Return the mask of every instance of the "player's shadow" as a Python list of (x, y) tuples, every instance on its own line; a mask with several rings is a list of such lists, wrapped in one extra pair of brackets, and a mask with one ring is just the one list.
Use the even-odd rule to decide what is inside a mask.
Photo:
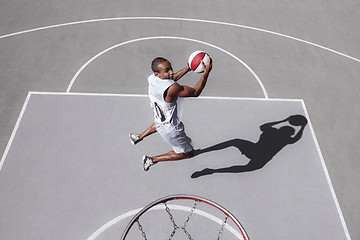
[[(206, 168), (201, 171), (194, 172), (191, 176), (191, 178), (197, 178), (206, 175), (210, 175), (214, 173), (234, 173), (247, 172), (257, 170), (263, 167), (282, 149), (287, 145), (297, 142), (301, 137), (304, 129), (307, 123), (307, 119), (301, 115), (293, 115), (283, 120), (274, 122), (266, 123), (260, 126), (261, 134), (257, 143), (246, 140), (237, 138), (223, 142), (207, 148), (196, 150), (195, 155), (203, 154), (208, 152), (220, 150), (231, 147), (235, 147), (250, 160), (247, 165), (239, 165), (215, 169)], [(298, 126), (301, 128), (296, 132), (294, 126)], [(274, 126), (279, 124), (283, 125), (277, 128)]]

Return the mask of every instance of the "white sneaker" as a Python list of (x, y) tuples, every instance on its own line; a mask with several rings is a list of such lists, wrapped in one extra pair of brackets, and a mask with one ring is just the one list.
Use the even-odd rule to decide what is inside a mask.
[(143, 158), (143, 165), (144, 171), (148, 171), (150, 167), (151, 166), (155, 164), (152, 160), (152, 158), (148, 156), (144, 155)]
[(129, 135), (131, 143), (134, 145), (135, 145), (143, 139), (140, 139), (140, 134), (138, 134), (130, 133)]

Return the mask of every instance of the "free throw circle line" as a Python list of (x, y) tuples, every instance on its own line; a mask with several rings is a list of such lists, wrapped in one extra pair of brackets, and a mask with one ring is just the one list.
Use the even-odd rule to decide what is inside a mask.
[(171, 36), (154, 36), (152, 37), (147, 37), (135, 39), (127, 41), (120, 43), (108, 48), (97, 54), (87, 61), (76, 73), (70, 82), (66, 91), (66, 93), (70, 93), (71, 89), (77, 78), (84, 69), (93, 61), (100, 56), (118, 47), (128, 44), (142, 41), (158, 39), (170, 39), (181, 40), (190, 41), (206, 45), (214, 48), (223, 52), (227, 54), (242, 64), (245, 68), (249, 70), (252, 75), (254, 76), (261, 88), (265, 98), (269, 98), (266, 90), (262, 82), (255, 72), (243, 61), (239, 58), (224, 49), (212, 44), (202, 41), (188, 38)]

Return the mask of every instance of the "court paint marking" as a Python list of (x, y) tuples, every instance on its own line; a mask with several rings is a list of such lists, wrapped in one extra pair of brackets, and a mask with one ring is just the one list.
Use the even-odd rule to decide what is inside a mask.
[(139, 209), (132, 210), (125, 213), (109, 221), (103, 225), (98, 229), (90, 236), (86, 239), (89, 240), (93, 240), (97, 238), (97, 237), (103, 233), (109, 228), (111, 227), (120, 221), (124, 220), (124, 219), (134, 215), (138, 213), (138, 212), (142, 210), (142, 208), (137, 208)]
[(170, 39), (181, 40), (190, 41), (206, 45), (212, 47), (221, 51), (227, 54), (235, 59), (239, 62), (246, 68), (248, 69), (255, 78), (260, 86), (263, 92), (265, 98), (269, 98), (266, 90), (262, 82), (255, 72), (243, 61), (231, 53), (219, 47), (209, 43), (198, 40), (187, 38), (182, 37), (164, 36), (155, 36), (153, 37), (147, 37), (135, 39), (120, 43), (106, 49), (96, 55), (87, 61), (76, 73), (70, 82), (66, 91), (68, 93), (70, 92), (73, 85), (80, 73), (93, 61), (100, 56), (118, 47), (122, 46), (126, 44), (142, 41), (160, 39)]
[[(33, 95), (53, 95), (74, 96), (84, 96), (115, 97), (148, 97), (148, 94), (132, 94), (110, 93), (92, 93), (72, 92), (68, 93), (62, 92), (46, 92), (30, 91), (29, 93)], [(240, 97), (230, 97), (208, 96), (200, 96), (196, 98), (202, 99), (219, 100), (244, 100), (265, 101), (284, 101), (295, 102), (304, 101), (301, 99), (297, 99), (275, 98), (267, 98), (269, 99), (262, 98)], [(195, 99), (193, 98), (187, 98), (190, 99)]]
[(345, 233), (346, 237), (347, 240), (351, 240), (350, 234), (348, 229), (339, 203), (332, 183), (326, 164), (318, 142), (308, 113), (304, 102), (302, 99), (302, 106), (304, 110), (307, 120), (308, 118), (308, 123), (311, 133), (313, 137), (314, 141), (318, 154), (319, 155), (321, 164), (323, 168), (324, 173), (330, 189), (331, 194), (333, 198), (340, 220)]
[(26, 108), (31, 96), (31, 92), (29, 92), (26, 98), (17, 120), (14, 128), (11, 135), (7, 145), (0, 161), (0, 172), (4, 164), (6, 158), (11, 146), (16, 134), (23, 116), (26, 109)]
[[(86, 239), (89, 240), (93, 240), (100, 236), (102, 234), (108, 229), (119, 222), (127, 218), (136, 214), (143, 209), (141, 208), (137, 208), (139, 209), (132, 210), (121, 215), (111, 220), (103, 225), (92, 234), (91, 236)], [(223, 222), (224, 221), (208, 213), (201, 210), (196, 209), (195, 208), (194, 213), (209, 219), (217, 223), (221, 226)], [(168, 205), (171, 210), (179, 210), (184, 211), (191, 212), (191, 208), (189, 207), (184, 206), (180, 205)], [(239, 239), (244, 239), (242, 235), (232, 227), (227, 224), (226, 226), (224, 227)], [(164, 210), (166, 206), (157, 205), (159, 206), (154, 206), (153, 208), (149, 209), (149, 211), (160, 210)]]
[[(304, 100), (298, 99), (277, 99), (249, 98), (245, 98), (219, 97), (199, 97), (204, 99), (225, 100), (241, 100), (264, 101), (291, 101), (289, 102), (299, 101), (301, 102), (307, 119), (308, 119), (308, 123), (318, 154), (320, 158), (323, 169), (336, 207), (342, 224), (343, 229), (345, 233), (347, 240), (351, 240), (351, 238), (343, 215), (335, 192), (327, 169), (326, 164), (319, 146), (309, 115), (305, 106)], [(0, 173), (3, 166), (14, 139), (23, 116), (29, 101), (32, 95), (46, 95), (81, 96), (94, 96), (117, 97), (148, 97), (144, 94), (114, 94), (92, 93), (75, 93), (53, 92), (29, 92), (23, 106), (12, 133), (0, 162)]]
[(31, 91), (30, 93), (34, 95), (55, 95), (72, 96), (70, 95), (77, 96), (95, 96), (114, 97), (148, 97), (148, 95), (146, 94), (127, 94), (101, 93), (91, 93), (73, 92), (69, 93), (61, 92), (43, 92)]
[(213, 24), (229, 26), (233, 27), (240, 28), (257, 31), (274, 35), (282, 37), (310, 45), (339, 55), (355, 61), (360, 62), (360, 59), (351, 56), (332, 49), (312, 42), (295, 37), (288, 35), (268, 30), (260, 28), (243, 25), (225, 22), (208, 20), (201, 19), (185, 18), (163, 17), (117, 17), (115, 18), (110, 18), (94, 19), (64, 23), (60, 24), (46, 26), (12, 33), (0, 36), (0, 39), (16, 36), (22, 34), (54, 28), (67, 26), (81, 24), (101, 22), (110, 21), (135, 20), (161, 20), (180, 21), (197, 22)]

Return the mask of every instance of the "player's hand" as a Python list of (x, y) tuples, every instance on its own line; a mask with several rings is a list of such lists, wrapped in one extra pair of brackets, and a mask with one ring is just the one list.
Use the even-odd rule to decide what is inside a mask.
[(212, 58), (210, 58), (209, 62), (206, 66), (203, 61), (201, 63), (203, 68), (204, 74), (209, 74), (212, 69)]

